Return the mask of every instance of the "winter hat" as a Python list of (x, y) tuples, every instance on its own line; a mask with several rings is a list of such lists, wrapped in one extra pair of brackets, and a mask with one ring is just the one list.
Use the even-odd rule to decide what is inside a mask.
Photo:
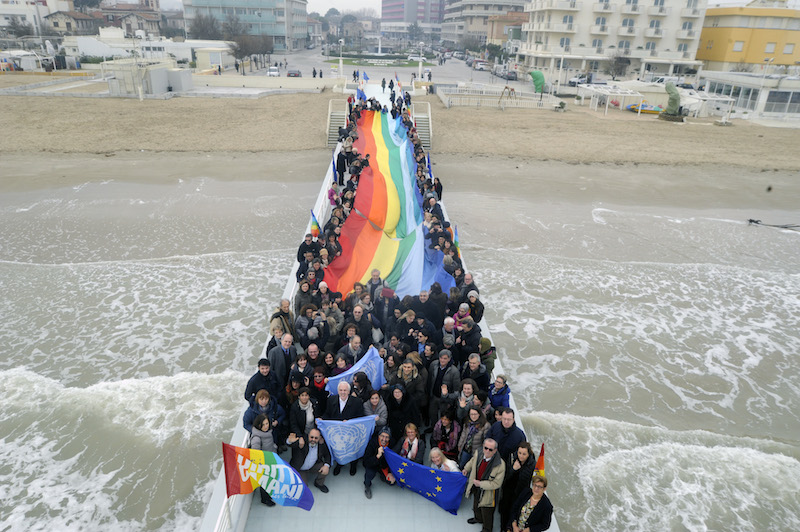
[(490, 350), (491, 346), (491, 340), (488, 338), (482, 337), (480, 341), (480, 354), (484, 354), (488, 352)]
[(473, 290), (472, 290), (468, 292), (468, 298), (473, 296), (479, 299), (479, 295), (477, 291)]

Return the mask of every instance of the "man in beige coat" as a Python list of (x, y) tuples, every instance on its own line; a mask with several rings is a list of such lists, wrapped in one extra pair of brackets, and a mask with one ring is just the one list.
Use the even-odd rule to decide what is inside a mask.
[(464, 497), (469, 497), (473, 492), (473, 507), (474, 517), (467, 520), (469, 524), (483, 524), (482, 532), (491, 532), (493, 527), (494, 511), (498, 501), (498, 492), (502, 485), (505, 473), (505, 462), (497, 453), (498, 445), (495, 440), (488, 438), (484, 440), (482, 452), (476, 450), (472, 458), (465, 467), (462, 473), (469, 478)]

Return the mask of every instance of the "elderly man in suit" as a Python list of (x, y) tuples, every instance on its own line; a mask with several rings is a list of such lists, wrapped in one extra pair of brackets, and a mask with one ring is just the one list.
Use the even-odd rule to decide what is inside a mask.
[[(351, 387), (349, 383), (342, 381), (337, 385), (337, 395), (329, 397), (327, 403), (323, 419), (345, 421), (363, 416), (363, 402), (356, 397), (351, 395)], [(357, 460), (353, 460), (350, 464), (350, 475), (353, 476), (357, 473)], [(337, 475), (341, 472), (342, 464), (337, 464), (334, 469), (334, 475)]]

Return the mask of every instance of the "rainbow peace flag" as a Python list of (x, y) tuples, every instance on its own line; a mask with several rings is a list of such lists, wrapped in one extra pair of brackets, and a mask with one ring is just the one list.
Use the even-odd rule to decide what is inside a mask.
[(310, 232), (313, 238), (317, 238), (319, 236), (320, 232), (320, 226), (314, 214), (313, 210), (311, 210), (311, 228)]
[(454, 231), (453, 246), (456, 250), (457, 253), (460, 257), (460, 247), (457, 226), (454, 226)]
[(539, 476), (545, 476), (544, 453), (545, 455), (544, 442), (541, 447), (540, 455), (539, 455), (534, 471), (534, 476), (538, 475)]
[(263, 487), (275, 502), (283, 506), (294, 506), (310, 511), (314, 503), (313, 495), (296, 470), (287, 464), (275, 453), (233, 446), (223, 442), (223, 457), (226, 481), (227, 496), (251, 493), (259, 487)]
[(429, 248), (430, 241), (425, 239), (428, 230), (422, 224), (421, 195), (415, 181), (416, 162), (413, 156), (413, 148), (402, 120), (375, 111), (364, 111), (357, 124), (359, 137), (354, 144), (360, 154), (370, 154), (370, 165), (361, 172), (354, 207), (343, 226), (339, 240), (343, 252), (326, 268), (325, 280), (331, 290), (346, 294), (352, 291), (355, 282), (367, 283), (372, 269), (379, 269), (382, 277), (395, 291), (400, 299), (406, 295), (418, 295), (422, 289), (429, 289), (434, 282), (439, 282), (446, 294), (455, 283), (453, 277), (443, 270), (443, 252)]

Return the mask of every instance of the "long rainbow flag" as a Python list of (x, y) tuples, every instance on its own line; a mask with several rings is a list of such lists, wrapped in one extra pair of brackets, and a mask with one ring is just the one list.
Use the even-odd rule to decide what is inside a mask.
[(395, 291), (398, 296), (415, 295), (439, 281), (445, 294), (455, 283), (453, 277), (443, 270), (443, 252), (429, 248), (430, 241), (425, 239), (428, 230), (422, 225), (421, 196), (415, 182), (416, 162), (413, 156), (413, 148), (401, 119), (373, 111), (363, 111), (357, 124), (359, 137), (354, 144), (360, 154), (370, 154), (370, 166), (361, 172), (354, 208), (343, 225), (339, 241), (343, 252), (326, 269), (325, 280), (331, 290), (345, 294), (351, 292), (356, 281), (364, 283), (370, 278), (372, 269), (380, 270), (381, 276)]

